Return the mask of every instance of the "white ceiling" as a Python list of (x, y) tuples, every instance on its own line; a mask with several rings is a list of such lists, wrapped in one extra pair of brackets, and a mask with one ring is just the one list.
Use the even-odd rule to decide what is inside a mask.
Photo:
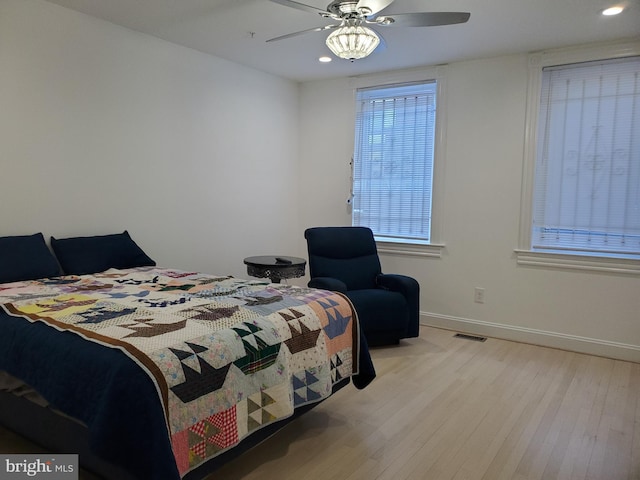
[[(356, 75), (477, 58), (640, 36), (640, 0), (621, 0), (628, 8), (617, 17), (605, 17), (600, 14), (602, 9), (615, 3), (620, 4), (619, 0), (397, 0), (383, 13), (403, 13), (421, 11), (467, 11), (472, 14), (468, 23), (448, 26), (412, 28), (375, 27), (387, 43), (368, 58), (351, 62), (335, 58), (330, 64), (319, 63), (318, 57), (331, 54), (323, 42), (328, 32), (314, 32), (267, 44), (268, 39), (293, 32), (334, 23), (315, 14), (291, 8), (266, 0), (47, 0), (54, 3), (172, 42), (284, 77), (299, 81)], [(305, 4), (325, 9), (330, 0), (301, 0)]]

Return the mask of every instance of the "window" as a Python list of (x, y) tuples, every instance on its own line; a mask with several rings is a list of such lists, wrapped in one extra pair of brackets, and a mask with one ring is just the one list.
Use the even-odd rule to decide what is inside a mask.
[(353, 181), (352, 225), (370, 227), (378, 240), (430, 243), (431, 239), (431, 216), (435, 134), (437, 81), (433, 81), (358, 89), (356, 95), (355, 147), (354, 152)]
[(640, 257), (640, 56), (630, 58), (547, 67), (542, 71), (532, 211), (531, 250), (547, 250), (561, 252), (605, 256)]

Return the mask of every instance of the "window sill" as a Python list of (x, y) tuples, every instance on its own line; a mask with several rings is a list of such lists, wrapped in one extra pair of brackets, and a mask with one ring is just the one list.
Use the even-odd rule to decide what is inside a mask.
[(534, 266), (556, 268), (564, 268), (578, 270), (623, 274), (640, 275), (640, 260), (633, 259), (595, 256), (524, 250), (520, 250), (516, 249), (515, 252), (518, 265)]
[(424, 257), (441, 258), (445, 245), (439, 244), (431, 244), (419, 242), (412, 242), (399, 240), (395, 241), (381, 240), (377, 239), (376, 242), (379, 254), (397, 255), (417, 257)]

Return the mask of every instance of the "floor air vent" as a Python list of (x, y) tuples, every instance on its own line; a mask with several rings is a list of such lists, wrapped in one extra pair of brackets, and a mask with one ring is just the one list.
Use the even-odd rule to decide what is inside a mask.
[(474, 341), (483, 342), (487, 340), (487, 338), (485, 337), (473, 335), (458, 333), (453, 336), (460, 338)]

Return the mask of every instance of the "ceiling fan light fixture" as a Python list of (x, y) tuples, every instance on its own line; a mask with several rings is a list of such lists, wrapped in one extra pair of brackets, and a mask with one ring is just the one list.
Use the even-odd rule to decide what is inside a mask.
[(364, 58), (371, 54), (380, 43), (380, 38), (372, 29), (359, 25), (346, 25), (338, 28), (329, 35), (326, 40), (326, 45), (337, 57), (350, 60), (354, 60)]

